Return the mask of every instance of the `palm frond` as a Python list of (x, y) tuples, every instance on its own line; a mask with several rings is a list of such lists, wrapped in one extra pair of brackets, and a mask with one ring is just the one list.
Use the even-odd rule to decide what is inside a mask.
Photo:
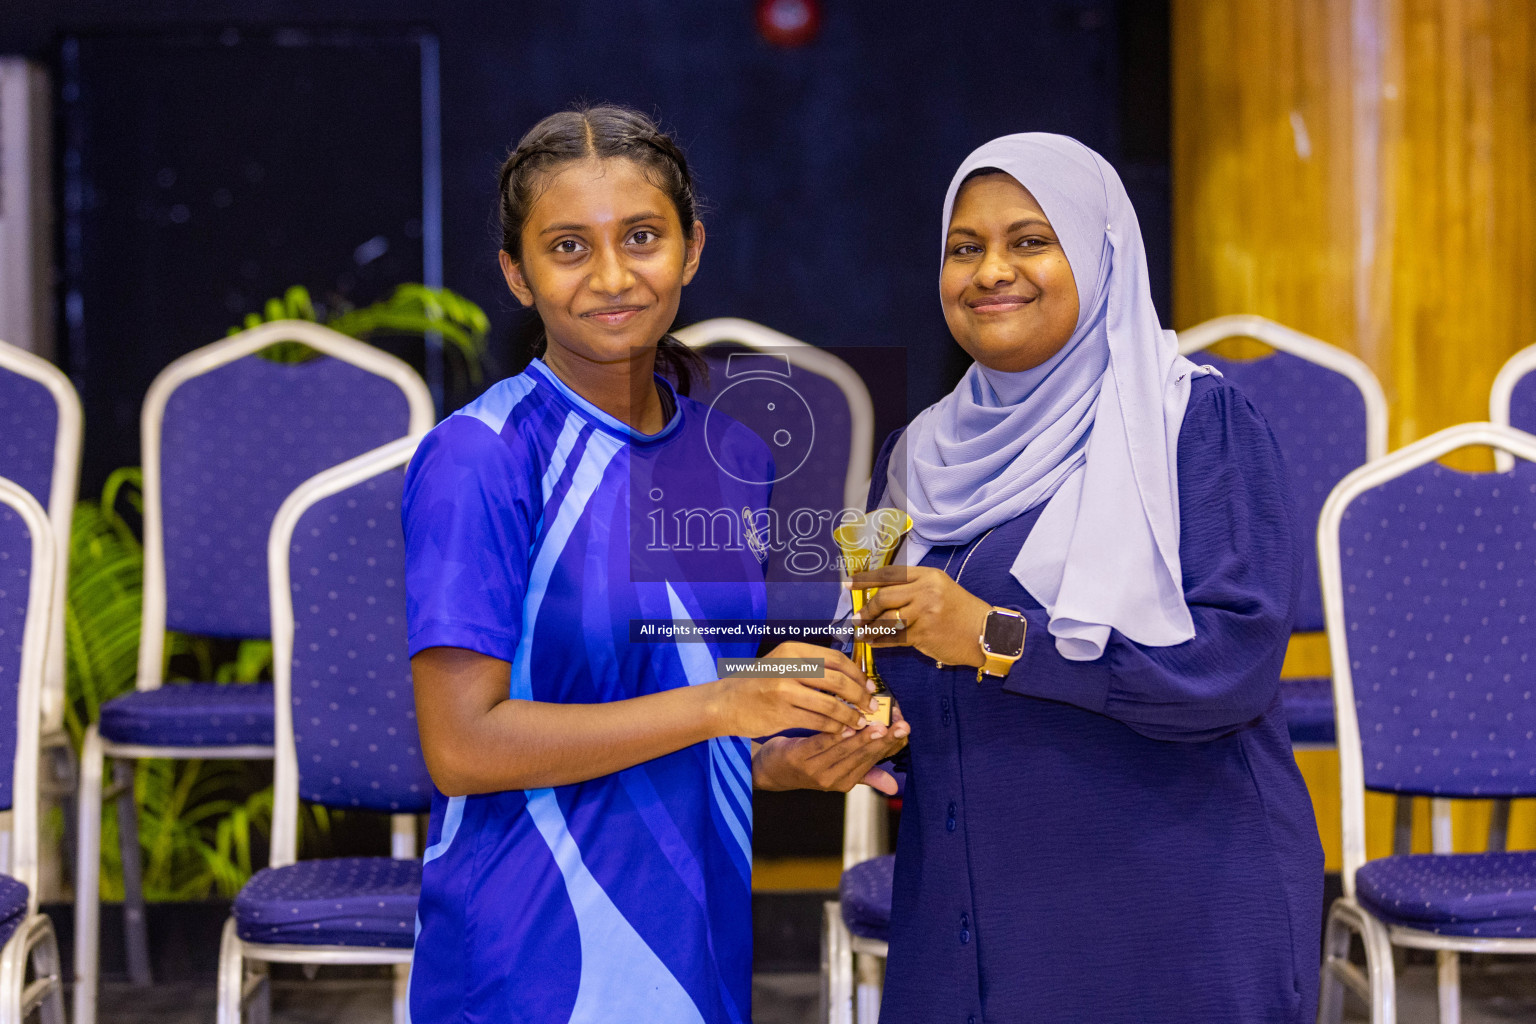
[[(450, 290), (412, 283), (399, 285), (389, 297), (365, 307), (336, 309), (323, 321), (308, 291), (301, 286), (290, 287), (281, 298), (268, 299), (262, 313), (248, 313), (242, 325), (228, 329), (229, 334), (278, 319), (298, 319), (324, 323), (340, 333), (363, 340), (379, 334), (436, 335), (460, 353), (473, 383), (482, 381), (489, 319), (482, 309), (469, 299)], [(261, 351), (260, 355), (278, 362), (302, 362), (317, 355), (313, 350), (298, 342), (280, 342)]]
[(248, 639), (240, 642), (234, 660), (220, 665), (211, 677), (218, 683), (244, 683), (255, 682), (268, 677), (273, 665), (272, 641)]
[(66, 725), (78, 746), (86, 724), (97, 719), (101, 704), (132, 689), (137, 673), (143, 565), (142, 546), (114, 507), (125, 485), (133, 483), (133, 475), (120, 471), (109, 478), (100, 502), (79, 502), (72, 519), (70, 543), (70, 572), (66, 595)]

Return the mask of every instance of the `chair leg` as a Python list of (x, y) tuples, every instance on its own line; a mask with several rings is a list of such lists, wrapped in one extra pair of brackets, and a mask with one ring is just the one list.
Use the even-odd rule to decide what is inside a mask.
[(99, 970), (100, 878), (100, 848), (104, 757), (100, 737), (94, 725), (86, 730), (81, 752), (77, 834), (77, 858), (75, 876), (75, 908), (73, 1020), (77, 1024), (96, 1024), (97, 994)]
[(856, 1024), (878, 1024), (883, 987), (883, 959), (865, 954), (854, 956), (854, 972), (856, 981), (855, 996), (855, 1010)]
[[(1318, 1017), (1319, 1024), (1337, 1024), (1342, 1017), (1345, 985), (1370, 1003), (1371, 1024), (1396, 1024), (1395, 977), (1393, 950), (1385, 926), (1360, 908), (1352, 899), (1340, 898), (1330, 906), (1325, 935)], [(1366, 970), (1363, 974), (1348, 958), (1351, 934), (1360, 934), (1365, 950)]]
[(76, 865), (79, 769), (77, 757), (72, 746), (67, 741), (49, 750), (54, 798), (62, 813), (62, 832), (58, 854), (60, 865), (60, 892), (72, 891), (73, 879), (70, 875)]
[(1398, 795), (1394, 799), (1393, 855), (1409, 855), (1412, 850), (1413, 798), (1409, 796)]
[(11, 936), (0, 951), (0, 1024), (23, 1024), (24, 983), (26, 968), (26, 958), (23, 950), (28, 937), (23, 933), (31, 928), (33, 922), (29, 920), (23, 922), (18, 931)]
[(1511, 806), (1511, 799), (1495, 799), (1493, 803), (1486, 848), (1488, 852), (1502, 852), (1506, 850)]
[(392, 1018), (393, 1024), (410, 1024), (409, 1001), (409, 986), (410, 964), (396, 964), (393, 969), (393, 985)]
[(1336, 965), (1347, 963), (1353, 931), (1341, 917), (1330, 911), (1324, 937), (1317, 1022), (1321, 1024), (1342, 1024), (1345, 1000), (1345, 986)]
[(1395, 993), (1395, 969), (1392, 947), (1384, 926), (1362, 912), (1362, 937), (1365, 947), (1371, 994), (1371, 1024), (1397, 1024)]
[(217, 984), (217, 1024), (241, 1024), (244, 996), (245, 970), (244, 961), (234, 919), (230, 917), (225, 924), (221, 940)]
[(152, 983), (142, 880), (142, 854), (139, 840), (136, 798), (134, 790), (134, 761), (113, 760), (114, 782), (120, 790), (116, 800), (118, 831), (124, 888), (123, 912), (126, 958), (130, 983), (137, 987), (147, 987)]
[[(61, 972), (57, 945), (51, 921), (46, 915), (31, 913), (25, 917), (0, 950), (0, 1024), (22, 1024), (36, 1015), (41, 1024), (64, 1024)], [(28, 966), (32, 967), (32, 980), (28, 980)]]
[(265, 963), (248, 965), (246, 985), (248, 992), (246, 999), (249, 1006), (249, 1017), (251, 1024), (271, 1024), (271, 992), (269, 971)]
[(829, 1024), (853, 1024), (853, 1001), (854, 993), (853, 958), (850, 935), (842, 918), (840, 904), (834, 900), (823, 903), (822, 965), (823, 1019)]
[(1459, 956), (1457, 952), (1452, 950), (1436, 950), (1439, 1012), (1439, 1024), (1460, 1024)]
[(61, 961), (54, 932), (50, 921), (41, 929), (31, 953), (31, 960), (34, 984), (44, 983), (47, 987), (38, 1008), (39, 1024), (65, 1024), (65, 1017), (61, 970)]

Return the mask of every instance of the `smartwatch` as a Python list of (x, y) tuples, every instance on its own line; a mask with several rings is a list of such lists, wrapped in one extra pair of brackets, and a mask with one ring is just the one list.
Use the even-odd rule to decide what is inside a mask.
[(977, 683), (981, 682), (984, 676), (1006, 677), (1013, 664), (1022, 655), (1026, 631), (1026, 621), (1021, 613), (1007, 609), (994, 607), (988, 614), (979, 640), (986, 662), (977, 672)]

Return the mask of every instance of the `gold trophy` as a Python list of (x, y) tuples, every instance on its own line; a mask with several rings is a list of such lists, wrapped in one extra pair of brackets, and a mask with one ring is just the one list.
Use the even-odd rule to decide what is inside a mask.
[[(912, 526), (912, 520), (902, 511), (887, 507), (849, 519), (850, 513), (845, 513), (844, 522), (833, 531), (833, 536), (842, 554), (846, 571), (850, 577), (855, 573), (884, 567), (889, 565), (903, 537)], [(875, 683), (876, 690), (871, 699), (873, 710), (865, 715), (866, 722), (890, 727), (893, 696), (875, 667), (871, 643), (854, 640), (852, 656), (869, 680)], [(855, 589), (851, 591), (852, 610), (856, 616), (879, 588)]]

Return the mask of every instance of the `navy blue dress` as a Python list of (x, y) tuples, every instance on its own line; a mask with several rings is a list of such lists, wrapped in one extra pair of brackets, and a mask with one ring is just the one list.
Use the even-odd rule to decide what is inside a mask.
[[(1102, 659), (1071, 663), (1057, 654), (1043, 610), (1010, 575), (1010, 565), (1041, 511), (1037, 507), (965, 546), (934, 548), (921, 563), (959, 573), (961, 586), (992, 604), (1022, 611), (1028, 621), (1025, 651), (1006, 679), (976, 682), (975, 668), (943, 668), (912, 648), (881, 648), (877, 663), (911, 725), (910, 768), (900, 825), (882, 1024), (1049, 1022), (1217, 1024), (1312, 1021), (1317, 1001), (1323, 857), (1309, 796), (1291, 751), (1277, 686), (1299, 585), (1300, 554), (1281, 455), (1259, 412), (1228, 382), (1210, 375), (1195, 379), (1178, 446), (1183, 584), (1197, 636), (1176, 647), (1146, 648), (1113, 634)], [(882, 492), (891, 441), (886, 442), (872, 477)]]

